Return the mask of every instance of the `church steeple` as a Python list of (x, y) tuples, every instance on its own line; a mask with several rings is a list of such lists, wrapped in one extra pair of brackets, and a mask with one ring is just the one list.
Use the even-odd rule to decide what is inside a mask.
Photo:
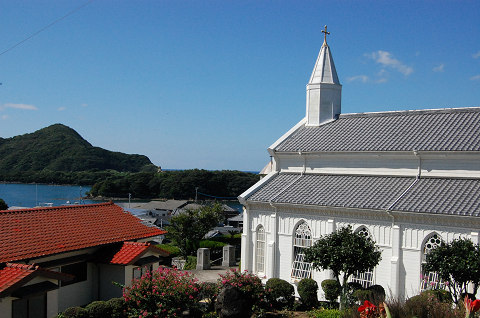
[(307, 121), (306, 126), (317, 126), (325, 122), (335, 119), (341, 112), (341, 85), (338, 78), (330, 49), (327, 44), (326, 37), (331, 32), (327, 32), (327, 28), (325, 25), (325, 30), (321, 30), (324, 34), (324, 41), (320, 51), (307, 87), (307, 114), (306, 112)]

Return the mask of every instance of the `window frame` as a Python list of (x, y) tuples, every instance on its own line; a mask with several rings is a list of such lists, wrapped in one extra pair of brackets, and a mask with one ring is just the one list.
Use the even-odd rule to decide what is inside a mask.
[(312, 232), (306, 221), (301, 221), (296, 227), (294, 232), (293, 239), (293, 248), (291, 272), (291, 278), (296, 281), (305, 278), (312, 278), (312, 263), (304, 262), (304, 249), (313, 246), (313, 241)]

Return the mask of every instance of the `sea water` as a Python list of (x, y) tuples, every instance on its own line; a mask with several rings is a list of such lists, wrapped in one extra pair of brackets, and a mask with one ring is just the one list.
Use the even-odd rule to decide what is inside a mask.
[(91, 188), (88, 186), (74, 186), (56, 185), (34, 184), (6, 183), (0, 183), (0, 198), (4, 200), (9, 207), (24, 207), (47, 206), (60, 206), (66, 204), (85, 204), (99, 202), (97, 201), (88, 200), (82, 199)]

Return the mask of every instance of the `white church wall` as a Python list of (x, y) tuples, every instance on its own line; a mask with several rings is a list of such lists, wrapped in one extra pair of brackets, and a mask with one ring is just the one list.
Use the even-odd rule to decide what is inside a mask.
[(412, 151), (398, 154), (386, 153), (359, 153), (355, 154), (349, 153), (286, 153), (277, 155), (277, 166), (280, 172), (300, 173), (304, 171), (308, 173), (337, 174), (370, 175), (407, 176), (417, 176), (419, 169), (419, 163), (421, 166), (421, 175), (425, 177), (457, 177), (480, 178), (480, 168), (478, 163), (480, 159), (480, 154), (425, 154), (421, 153), (416, 157)]

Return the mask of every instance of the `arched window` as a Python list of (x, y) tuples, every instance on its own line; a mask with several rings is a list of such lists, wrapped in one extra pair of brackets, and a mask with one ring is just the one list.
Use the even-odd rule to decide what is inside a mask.
[(427, 289), (444, 289), (445, 286), (443, 282), (440, 278), (437, 272), (427, 272), (423, 270), (423, 264), (426, 263), (426, 257), (429, 252), (435, 248), (441, 245), (442, 240), (439, 234), (433, 233), (426, 239), (424, 244), (422, 248), (422, 255), (421, 284), (420, 288), (422, 292)]
[(291, 277), (295, 279), (309, 278), (311, 277), (312, 265), (311, 263), (304, 262), (304, 249), (312, 246), (312, 238), (311, 231), (309, 227), (306, 222), (302, 222), (296, 227), (293, 245), (293, 260), (292, 266)]
[[(371, 269), (365, 272), (361, 272), (357, 271), (355, 274), (350, 277), (349, 281), (354, 282), (361, 284), (363, 288), (367, 288), (372, 285), (374, 284), (373, 280), (374, 276), (373, 269)], [(365, 226), (363, 226), (356, 230), (356, 234), (357, 233), (368, 240), (373, 241), (373, 237)]]
[(255, 268), (257, 273), (264, 273), (265, 271), (265, 241), (266, 243), (265, 231), (264, 227), (260, 225), (257, 229), (256, 236), (256, 241), (255, 260), (256, 264)]

